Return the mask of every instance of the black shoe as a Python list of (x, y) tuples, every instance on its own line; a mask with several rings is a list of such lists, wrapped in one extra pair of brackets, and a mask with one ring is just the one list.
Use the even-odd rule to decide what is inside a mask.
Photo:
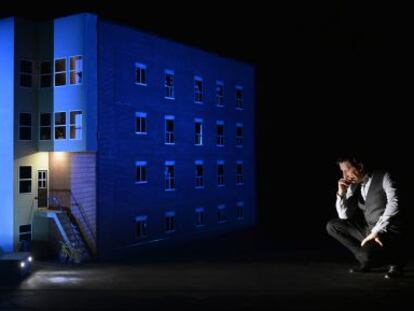
[(385, 274), (384, 278), (389, 279), (398, 278), (403, 276), (403, 268), (399, 266), (395, 265), (390, 265), (389, 268), (388, 272)]
[(349, 269), (349, 273), (365, 273), (370, 271), (370, 268), (367, 266), (361, 265), (363, 266), (356, 267)]

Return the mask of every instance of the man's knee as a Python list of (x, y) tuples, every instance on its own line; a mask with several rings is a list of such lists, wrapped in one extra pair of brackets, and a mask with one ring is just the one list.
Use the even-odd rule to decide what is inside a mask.
[(327, 232), (331, 235), (337, 233), (339, 230), (340, 232), (342, 227), (343, 228), (345, 221), (346, 220), (342, 219), (336, 218), (337, 219), (332, 219), (327, 222), (326, 227)]

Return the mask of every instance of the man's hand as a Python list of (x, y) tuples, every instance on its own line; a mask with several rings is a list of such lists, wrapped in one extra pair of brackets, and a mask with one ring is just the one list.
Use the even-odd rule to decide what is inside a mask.
[(371, 233), (361, 242), (361, 247), (362, 247), (368, 242), (372, 240), (373, 240), (377, 243), (382, 247), (383, 247), (383, 245), (379, 238), (377, 234)]
[(346, 194), (347, 190), (351, 183), (351, 182), (343, 178), (340, 178), (338, 182), (338, 195), (342, 196)]

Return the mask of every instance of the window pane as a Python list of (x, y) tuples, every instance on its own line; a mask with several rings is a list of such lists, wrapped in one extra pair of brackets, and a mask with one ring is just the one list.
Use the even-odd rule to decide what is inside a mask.
[(60, 113), (55, 113), (55, 125), (65, 125), (66, 123), (66, 113), (64, 112), (58, 112)]
[(55, 72), (61, 72), (66, 71), (66, 59), (57, 59), (59, 60), (55, 60)]
[(21, 166), (19, 171), (19, 175), (20, 179), (31, 179), (32, 177), (32, 167), (30, 166)]
[(27, 74), (21, 74), (20, 77), (20, 86), (27, 87), (32, 87), (32, 76)]
[(49, 61), (45, 61), (41, 63), (40, 70), (40, 74), (51, 74), (51, 62)]
[(171, 131), (170, 132), (174, 131), (174, 124), (173, 120), (167, 120), (167, 131)]
[(22, 60), (20, 63), (20, 72), (22, 73), (26, 73), (31, 74), (33, 71), (32, 66), (32, 62), (30, 61)]
[(29, 113), (20, 113), (19, 118), (20, 126), (31, 126), (32, 124), (31, 118), (31, 114)]
[[(42, 88), (49, 87), (53, 84), (52, 83), (51, 75), (42, 75), (40, 79), (40, 87)], [(60, 83), (59, 85), (61, 85)]]
[(19, 132), (19, 140), (31, 140), (31, 127), (20, 127)]
[(61, 86), (66, 84), (66, 72), (62, 73), (55, 74), (55, 85), (57, 86)]
[(73, 71), (82, 71), (83, 69), (83, 67), (82, 56), (75, 56), (70, 58), (70, 70)]
[(70, 74), (70, 84), (78, 84), (82, 83), (82, 72), (76, 72), (72, 71)]
[(51, 127), (41, 127), (40, 130), (40, 140), (51, 140)]
[(66, 127), (64, 126), (60, 126), (55, 128), (55, 139), (66, 139)]
[(82, 112), (80, 111), (71, 111), (70, 114), (70, 123), (73, 124), (77, 125), (81, 125), (81, 118)]
[(51, 114), (49, 113), (42, 113), (40, 116), (40, 126), (51, 126)]
[(31, 180), (23, 180), (25, 181), (20, 181), (20, 193), (31, 193)]

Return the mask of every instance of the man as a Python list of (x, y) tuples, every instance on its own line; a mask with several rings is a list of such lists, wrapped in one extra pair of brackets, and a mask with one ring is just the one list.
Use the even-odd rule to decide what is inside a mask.
[(402, 251), (403, 235), (402, 220), (396, 184), (389, 173), (375, 170), (371, 171), (367, 169), (363, 162), (354, 156), (346, 156), (338, 159), (337, 163), (343, 175), (339, 180), (336, 202), (336, 210), (339, 218), (330, 220), (327, 225), (327, 230), (330, 235), (349, 249), (360, 263), (359, 267), (350, 269), (350, 273), (367, 272), (372, 268), (388, 264), (389, 268), (384, 278), (388, 279), (403, 276), (404, 255)]

